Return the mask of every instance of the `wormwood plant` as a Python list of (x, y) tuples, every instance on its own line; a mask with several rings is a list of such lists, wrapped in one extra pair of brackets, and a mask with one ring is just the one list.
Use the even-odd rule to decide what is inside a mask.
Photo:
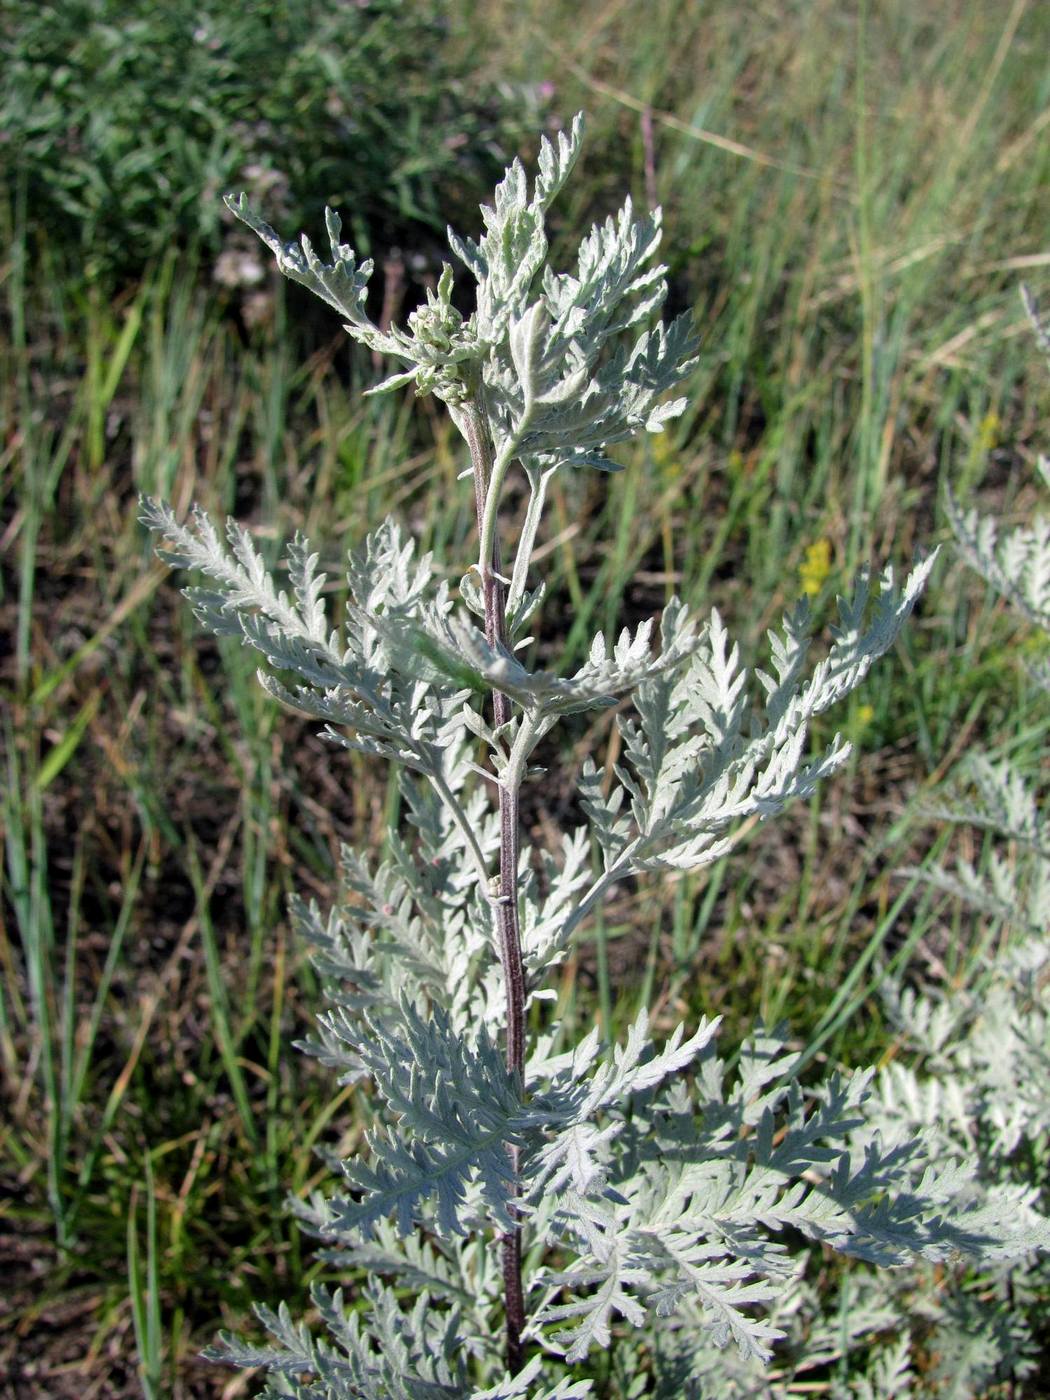
[[(580, 118), (569, 133), (542, 143), (533, 184), (516, 161), (497, 188), (478, 243), (449, 232), (451, 248), (477, 282), (475, 311), (466, 319), (454, 305), (451, 267), (402, 330), (380, 331), (364, 310), (371, 263), (358, 263), (329, 210), (330, 262), (305, 238), (287, 245), (240, 198), (229, 205), (272, 249), (281, 270), (332, 305), (353, 338), (404, 366), (373, 393), (409, 384), (442, 400), (467, 444), (477, 509), (479, 555), (454, 592), (392, 521), (348, 558), (349, 604), (341, 629), (326, 617), (316, 553), (298, 536), (288, 549), (290, 592), (277, 589), (244, 527), (228, 523), (225, 541), (201, 512), (183, 526), (163, 503), (144, 501), (143, 520), (164, 537), (163, 558), (209, 577), (187, 594), (204, 624), (256, 647), (267, 664), (260, 681), (276, 698), (320, 720), (332, 742), (397, 764), (407, 819), (378, 861), (343, 850), (344, 897), (330, 913), (298, 900), (292, 912), (332, 990), (310, 1051), (350, 1083), (369, 1083), (375, 1123), (360, 1154), (337, 1164), (342, 1187), (292, 1204), (305, 1225), (331, 1244), (329, 1263), (366, 1277), (353, 1292), (313, 1290), (323, 1337), (281, 1310), (257, 1310), (273, 1341), (263, 1347), (225, 1337), (214, 1357), (269, 1372), (268, 1394), (307, 1397), (574, 1397), (592, 1394), (600, 1369), (606, 1394), (748, 1394), (779, 1336), (792, 1332), (800, 1270), (784, 1232), (882, 1264), (1018, 1255), (1047, 1228), (1019, 1193), (982, 1194), (966, 1154), (931, 1153), (923, 1135), (888, 1145), (865, 1127), (871, 1073), (837, 1075), (803, 1090), (783, 1034), (758, 1026), (732, 1066), (716, 1052), (716, 1019), (654, 1041), (644, 1009), (621, 1044), (605, 1047), (596, 1027), (574, 1044), (550, 1013), (551, 976), (612, 887), (647, 871), (698, 869), (727, 851), (742, 818), (772, 816), (844, 763), (849, 748), (839, 737), (811, 752), (809, 723), (859, 683), (910, 613), (933, 561), (918, 565), (898, 593), (889, 574), (857, 579), (824, 656), (811, 667), (805, 602), (771, 636), (769, 669), (748, 672), (717, 614), (702, 622), (673, 600), (655, 623), (594, 640), (587, 662), (570, 676), (529, 668), (527, 648), (544, 593), (528, 573), (548, 482), (556, 470), (618, 470), (608, 447), (675, 418), (686, 401), (665, 397), (690, 374), (697, 350), (687, 318), (646, 328), (666, 294), (658, 214), (637, 220), (630, 204), (585, 237), (572, 273), (548, 267), (545, 214), (578, 158)], [(586, 761), (577, 781), (583, 821), (551, 852), (523, 848), (519, 802), (537, 747), (564, 716), (617, 705), (630, 696), (634, 714), (618, 713), (624, 759), (607, 772)], [(500, 510), (510, 472), (522, 472), (530, 494), (515, 540)]]
[[(1013, 761), (972, 754), (957, 773), (946, 798), (930, 814), (988, 832), (992, 848), (986, 871), (961, 857), (954, 868), (921, 872), (929, 882), (964, 902), (980, 916), (982, 951), (966, 985), (926, 989), (898, 985), (887, 990), (887, 1006), (899, 1037), (897, 1053), (880, 1076), (869, 1114), (887, 1141), (922, 1131), (937, 1136), (943, 1153), (970, 1152), (977, 1157), (981, 1182), (1026, 1193), (1030, 1203), (1045, 1210), (1050, 1152), (1050, 848), (1044, 799), (1032, 777)], [(1050, 1291), (1050, 1259), (1033, 1251), (1025, 1259), (984, 1260), (981, 1266), (934, 1271), (927, 1267), (875, 1287), (880, 1303), (911, 1320), (906, 1352), (930, 1356), (925, 1394), (966, 1397), (1017, 1393), (1013, 1387), (1036, 1374), (1045, 1344)], [(1050, 518), (1044, 514), (1004, 532), (993, 518), (963, 507), (949, 494), (948, 513), (962, 557), (1027, 621), (1050, 636)], [(1050, 360), (1050, 335), (1027, 292), (1024, 300), (1041, 349)], [(1050, 693), (1050, 672), (1045, 657), (1028, 668), (1041, 693)], [(1038, 476), (1050, 486), (1050, 458), (1037, 460)]]

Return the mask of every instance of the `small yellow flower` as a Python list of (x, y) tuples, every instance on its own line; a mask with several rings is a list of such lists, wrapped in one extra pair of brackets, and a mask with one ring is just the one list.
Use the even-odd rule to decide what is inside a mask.
[(980, 455), (985, 455), (997, 446), (999, 439), (998, 435), (1001, 424), (1000, 416), (994, 412), (989, 412), (981, 419), (976, 431), (974, 443), (976, 452)]
[(862, 728), (868, 726), (873, 720), (875, 716), (875, 712), (873, 706), (865, 703), (858, 706), (855, 713), (855, 720), (858, 728)]
[(807, 547), (804, 559), (799, 569), (799, 578), (803, 592), (810, 597), (818, 596), (831, 571), (831, 542), (826, 539), (822, 539)]

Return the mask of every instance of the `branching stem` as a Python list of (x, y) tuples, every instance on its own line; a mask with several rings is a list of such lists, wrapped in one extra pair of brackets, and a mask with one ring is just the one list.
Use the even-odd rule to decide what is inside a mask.
[[(499, 896), (495, 904), (496, 929), (506, 992), (506, 1061), (508, 1070), (524, 1081), (525, 1037), (525, 983), (520, 934), (518, 898), (518, 874), (520, 843), (519, 797), (526, 745), (515, 745), (517, 760), (507, 764), (499, 787), (500, 847)], [(502, 579), (496, 523), (500, 490), (509, 461), (503, 460), (496, 475), (489, 424), (481, 402), (476, 398), (459, 405), (457, 419), (469, 446), (473, 471), (480, 546), (479, 568), (484, 603), (486, 639), (491, 646), (507, 646), (506, 595)], [(500, 1241), (506, 1322), (507, 1367), (513, 1376), (522, 1368), (524, 1357), (522, 1338), (526, 1321), (521, 1266), (521, 1228), (505, 1232)], [(511, 719), (510, 702), (505, 694), (494, 690), (492, 698), (494, 723), (497, 728)], [(507, 1145), (516, 1184), (519, 1174), (519, 1152), (515, 1146)]]

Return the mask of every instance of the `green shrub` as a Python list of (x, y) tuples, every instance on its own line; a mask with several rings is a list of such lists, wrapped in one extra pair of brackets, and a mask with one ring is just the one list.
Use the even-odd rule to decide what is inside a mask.
[(506, 151), (534, 121), (521, 91), (505, 106), (501, 90), (472, 81), (469, 48), (452, 55), (452, 7), (444, 0), (334, 0), (273, 0), (244, 7), (205, 6), (185, 0), (71, 0), (45, 5), (13, 0), (0, 23), (8, 59), (0, 110), (0, 174), (9, 188), (24, 190), (29, 230), (76, 254), (93, 275), (134, 275), (146, 260), (175, 243), (216, 248), (222, 227), (220, 193), (233, 186), (263, 189), (294, 220), (328, 202), (350, 211), (357, 247), (418, 246), (423, 237), (474, 205), (503, 164)]

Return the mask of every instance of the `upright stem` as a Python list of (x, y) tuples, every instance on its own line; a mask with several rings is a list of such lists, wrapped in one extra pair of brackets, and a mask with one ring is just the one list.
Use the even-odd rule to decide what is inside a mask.
[[(518, 886), (521, 764), (508, 764), (499, 788), (500, 844), (499, 888), (494, 903), (497, 933), (504, 978), (507, 1011), (506, 1062), (509, 1071), (524, 1081), (525, 1035), (525, 982), (519, 923)], [(473, 469), (481, 555), (479, 565), (484, 605), (486, 638), (490, 645), (507, 645), (505, 586), (502, 581), (498, 538), (492, 526), (498, 502), (489, 500), (494, 454), (486, 415), (476, 399), (459, 405), (458, 419), (469, 446)], [(526, 1320), (521, 1268), (522, 1242), (520, 1225), (500, 1236), (506, 1321), (506, 1352), (508, 1369), (513, 1376), (522, 1368), (524, 1357), (522, 1338)], [(494, 690), (492, 698), (494, 722), (497, 728), (512, 718), (508, 696)], [(519, 1154), (517, 1147), (508, 1145), (516, 1195), (518, 1190)]]

